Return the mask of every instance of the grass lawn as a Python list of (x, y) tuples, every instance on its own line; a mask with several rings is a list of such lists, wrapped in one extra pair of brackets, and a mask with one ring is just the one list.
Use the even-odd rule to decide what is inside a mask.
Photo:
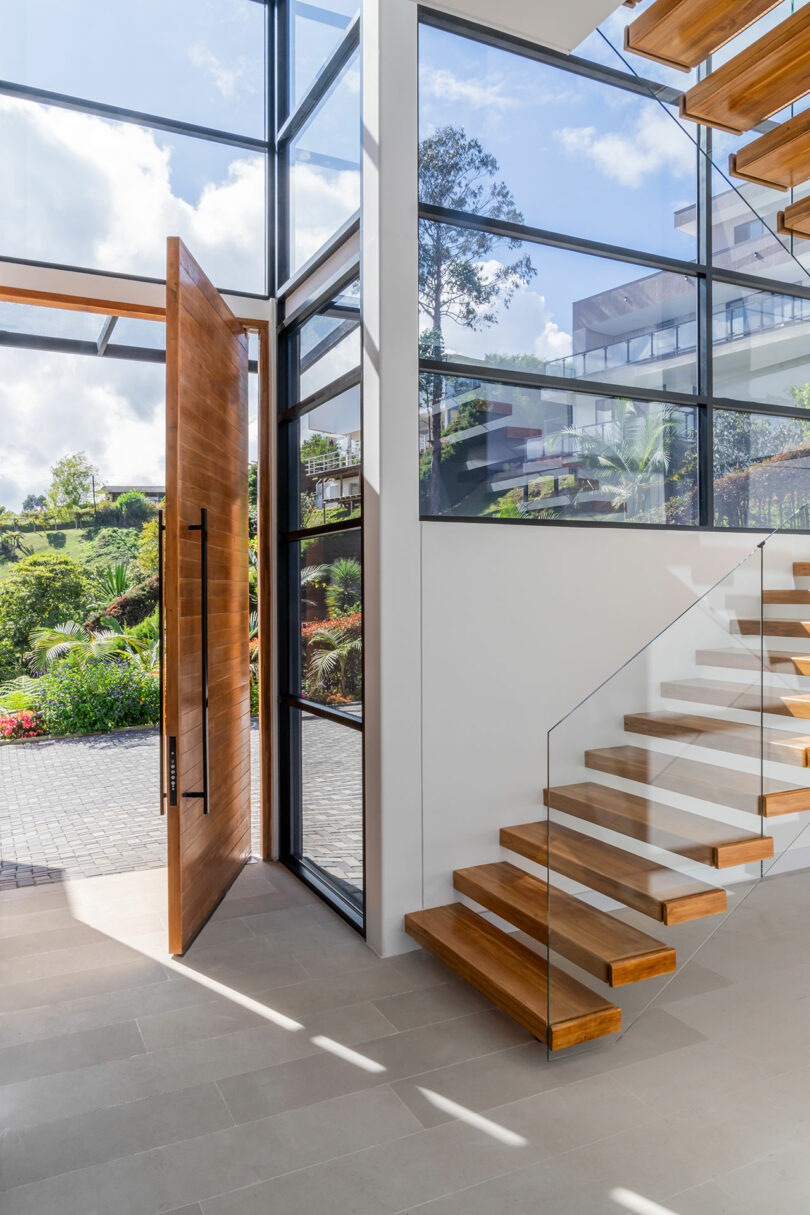
[[(23, 534), (23, 542), (34, 553), (50, 552), (67, 556), (82, 564), (92, 553), (91, 540), (85, 537), (93, 535), (82, 528), (78, 529), (71, 528), (64, 531), (66, 542), (63, 548), (55, 548), (49, 545), (44, 532)], [(0, 582), (9, 576), (17, 567), (18, 562), (0, 556)]]

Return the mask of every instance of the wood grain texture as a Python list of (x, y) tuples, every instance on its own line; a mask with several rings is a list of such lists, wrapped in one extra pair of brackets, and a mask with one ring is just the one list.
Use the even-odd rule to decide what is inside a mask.
[(454, 888), (609, 985), (615, 987), (672, 972), (676, 969), (676, 951), (624, 922), (543, 881), (507, 861), (455, 871)]
[(260, 334), (259, 359), (259, 380), (257, 538), (259, 657), (258, 687), (259, 695), (259, 732), (261, 785), (260, 790), (261, 855), (263, 860), (273, 860), (275, 853), (274, 831), (276, 792), (275, 746), (276, 690), (274, 655), (276, 651), (275, 629), (276, 607), (274, 570), (276, 562), (275, 546), (276, 518), (274, 485), (276, 417), (275, 402), (275, 336), (268, 325)]
[(774, 855), (774, 840), (756, 833), (735, 828), (700, 815), (680, 810), (646, 798), (592, 782), (583, 782), (544, 790), (544, 801), (547, 806), (582, 820), (718, 869), (768, 859)]
[(631, 746), (621, 746), (585, 752), (586, 767), (637, 782), (752, 813), (762, 813), (766, 816), (810, 810), (810, 789), (800, 788), (768, 777), (764, 797), (762, 793), (759, 774), (748, 773)]
[[(810, 562), (793, 562), (793, 573), (794, 577), (810, 577)], [(810, 116), (810, 110), (805, 112)]]
[(556, 1050), (619, 1032), (621, 1025), (621, 1011), (563, 971), (553, 970), (549, 986), (547, 960), (461, 904), (455, 903), (405, 915), (405, 929), (411, 936), (536, 1037)]
[(631, 733), (677, 741), (691, 745), (759, 759), (764, 744), (764, 756), (769, 761), (807, 767), (810, 754), (810, 735), (791, 735), (779, 730), (767, 728), (762, 731), (759, 723), (745, 724), (692, 714), (661, 711), (626, 715), (624, 721), (626, 730)]
[[(696, 659), (698, 665), (753, 670), (759, 671), (761, 664), (760, 653), (740, 647), (712, 650), (697, 650)], [(766, 650), (764, 657), (764, 669), (769, 672), (801, 675), (805, 676), (810, 675), (810, 654), (802, 655), (788, 651)]]
[(749, 131), (763, 121), (802, 98), (810, 87), (810, 10), (804, 6), (682, 95), (680, 107), (681, 116), (699, 123), (738, 134)]
[(779, 190), (785, 190), (798, 186), (810, 177), (810, 110), (805, 110), (740, 149), (729, 156), (729, 172), (734, 177)]
[[(769, 589), (763, 591), (763, 603), (768, 604), (810, 604), (810, 589), (798, 588), (789, 588), (785, 589)], [(803, 200), (810, 214), (810, 200)]]
[[(248, 636), (248, 357), (246, 333), (181, 242), (173, 237), (168, 240), (167, 305), (167, 377), (166, 526), (164, 596), (166, 627), (165, 733), (177, 739), (179, 805), (168, 808), (169, 948), (174, 955), (183, 953), (223, 896), (250, 854), (250, 712)], [(187, 796), (203, 788), (202, 738), (200, 533), (188, 529), (199, 522), (202, 507), (208, 510), (210, 537), (208, 552), (209, 623), (210, 815), (203, 815), (203, 800)]]
[(686, 71), (695, 67), (764, 15), (777, 7), (781, 0), (657, 0), (625, 29), (625, 50)]
[(810, 718), (810, 694), (802, 694), (787, 689), (765, 686), (763, 690), (756, 684), (748, 686), (741, 683), (727, 681), (697, 678), (693, 679), (665, 681), (661, 686), (661, 695), (667, 698), (716, 705), (759, 714), (761, 707), (765, 713), (806, 719)]
[(739, 619), (731, 622), (730, 631), (745, 636), (759, 636), (761, 632), (766, 636), (783, 637), (810, 638), (810, 621), (804, 620), (781, 620), (775, 619), (765, 620), (763, 629), (759, 619)]
[(502, 846), (587, 886), (668, 925), (687, 922), (726, 911), (726, 892), (661, 865), (645, 857), (639, 856), (558, 824), (544, 821), (501, 829), (500, 837)]
[[(777, 213), (777, 232), (782, 235), (788, 235), (804, 239), (810, 238), (810, 198), (804, 198)], [(794, 600), (766, 600), (766, 602), (808, 602), (810, 599)]]

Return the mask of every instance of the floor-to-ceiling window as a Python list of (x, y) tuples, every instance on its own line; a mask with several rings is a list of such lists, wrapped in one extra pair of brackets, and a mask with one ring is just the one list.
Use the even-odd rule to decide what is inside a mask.
[(620, 53), (621, 32), (633, 12), (624, 5), (570, 57), (424, 10), (420, 30), (420, 483), (422, 517), (689, 527), (769, 528), (781, 524), (810, 499), (810, 244), (776, 235), (776, 213), (786, 195), (729, 177), (728, 158), (744, 140), (696, 127), (678, 117), (678, 96), (693, 78)]
[(327, 0), (317, 5), (290, 0), (279, 8), (278, 172), (279, 422), (279, 555), (281, 737), (279, 772), (282, 859), (361, 929), (364, 910), (362, 468), (361, 313), (358, 268), (360, 172), (359, 7), (353, 0)]

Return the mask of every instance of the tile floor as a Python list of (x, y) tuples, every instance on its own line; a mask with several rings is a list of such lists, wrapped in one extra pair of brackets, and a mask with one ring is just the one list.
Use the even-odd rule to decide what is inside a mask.
[(185, 960), (165, 956), (165, 874), (159, 870), (11, 890), (0, 895), (0, 1178), (2, 1215), (396, 1215), (624, 1215), (794, 1215), (810, 1206), (810, 872), (765, 881), (648, 1013), (620, 1041), (549, 1063), (541, 1046), (422, 952), (380, 961), (344, 923), (277, 865), (254, 865), (243, 874)]

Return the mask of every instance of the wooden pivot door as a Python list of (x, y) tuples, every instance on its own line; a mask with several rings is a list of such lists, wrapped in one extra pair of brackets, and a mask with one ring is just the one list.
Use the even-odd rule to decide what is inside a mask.
[(166, 502), (164, 539), (163, 600), (165, 634), (163, 762), (168, 844), (170, 953), (182, 955), (207, 920), (250, 855), (250, 743), (248, 505), (248, 353), (246, 333), (179, 239), (168, 239), (167, 294)]

